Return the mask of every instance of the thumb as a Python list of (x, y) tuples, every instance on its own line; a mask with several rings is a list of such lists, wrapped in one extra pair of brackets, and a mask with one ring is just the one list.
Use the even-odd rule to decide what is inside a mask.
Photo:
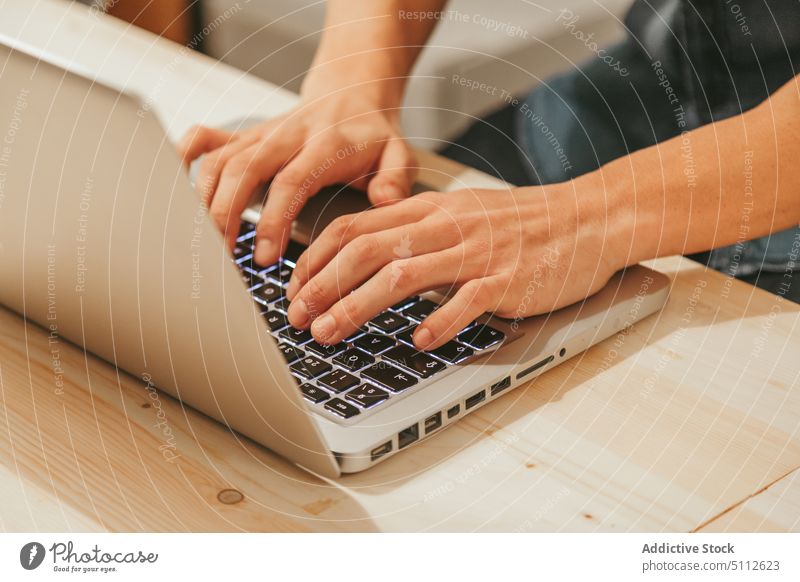
[(370, 181), (367, 188), (368, 198), (372, 204), (379, 204), (408, 197), (411, 192), (412, 186), (417, 173), (417, 162), (414, 153), (403, 138), (393, 138), (387, 144), (382, 153), (375, 176)]

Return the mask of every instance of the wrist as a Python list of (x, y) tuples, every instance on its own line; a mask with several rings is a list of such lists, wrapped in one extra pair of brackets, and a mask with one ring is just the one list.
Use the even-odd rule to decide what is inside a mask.
[(576, 178), (572, 182), (578, 202), (578, 217), (580, 228), (597, 229), (601, 245), (600, 258), (615, 272), (650, 258), (649, 245), (643, 244), (643, 237), (653, 234), (653, 230), (644, 228), (643, 209), (637, 207), (635, 192), (631, 185), (631, 181), (615, 168), (607, 166)]
[(374, 57), (366, 57), (359, 55), (350, 55), (331, 60), (321, 60), (315, 62), (302, 84), (300, 95), (305, 100), (325, 99), (331, 96), (340, 96), (353, 99), (376, 110), (397, 110), (401, 106), (406, 82), (406, 75), (392, 73), (388, 68), (377, 64)]

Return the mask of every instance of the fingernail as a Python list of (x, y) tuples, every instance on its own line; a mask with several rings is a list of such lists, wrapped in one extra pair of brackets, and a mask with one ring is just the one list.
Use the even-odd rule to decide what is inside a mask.
[(302, 299), (298, 299), (290, 304), (290, 310), (294, 325), (297, 327), (305, 326), (308, 322), (310, 318), (309, 312), (306, 304)]
[(274, 262), (275, 245), (268, 239), (259, 239), (256, 244), (255, 251), (255, 261), (259, 264), (265, 266)]
[(314, 336), (318, 339), (327, 341), (331, 339), (336, 332), (336, 322), (332, 315), (328, 314), (324, 314), (313, 322), (311, 329)]
[(413, 338), (415, 346), (421, 349), (425, 349), (432, 344), (434, 340), (433, 336), (429, 330), (425, 328), (421, 328), (414, 334)]

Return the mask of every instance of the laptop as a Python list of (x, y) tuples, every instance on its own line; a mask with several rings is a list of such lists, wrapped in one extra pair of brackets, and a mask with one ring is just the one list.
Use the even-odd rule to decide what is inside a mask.
[(251, 261), (257, 205), (245, 211), (236, 247), (232, 257), (206, 212), (166, 134), (144, 100), (57, 65), (50, 58), (4, 41), (0, 46), (0, 140), (0, 303), (44, 327), (52, 337), (68, 340), (142, 380), (143, 389), (154, 386), (312, 472), (330, 478), (368, 469), (398, 454), (412, 454), (416, 446), (530, 380), (662, 308), (668, 295), (669, 278), (639, 265), (616, 274), (603, 290), (582, 302), (546, 315), (511, 321), (485, 314), (459, 333), (457, 339), (430, 353), (416, 352), (410, 340), (413, 329), (445, 299), (434, 292), (407, 298), (380, 314), (339, 346), (321, 346), (305, 331), (293, 329), (286, 320), (285, 286), (305, 243), (334, 216), (365, 205), (365, 195), (335, 188), (316, 196), (302, 212), (287, 253), (278, 263), (262, 269)]

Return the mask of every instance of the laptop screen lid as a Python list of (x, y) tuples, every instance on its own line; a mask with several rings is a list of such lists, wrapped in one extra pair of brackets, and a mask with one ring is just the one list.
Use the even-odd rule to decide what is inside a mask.
[(218, 233), (183, 172), (178, 156), (152, 113), (136, 99), (0, 43), (0, 130), (5, 130), (5, 143), (0, 143), (3, 164), (0, 189), (0, 303), (138, 377), (151, 379), (156, 386), (312, 471), (330, 477), (340, 474), (337, 462), (326, 446), (298, 391), (280, 352), (247, 293)]

